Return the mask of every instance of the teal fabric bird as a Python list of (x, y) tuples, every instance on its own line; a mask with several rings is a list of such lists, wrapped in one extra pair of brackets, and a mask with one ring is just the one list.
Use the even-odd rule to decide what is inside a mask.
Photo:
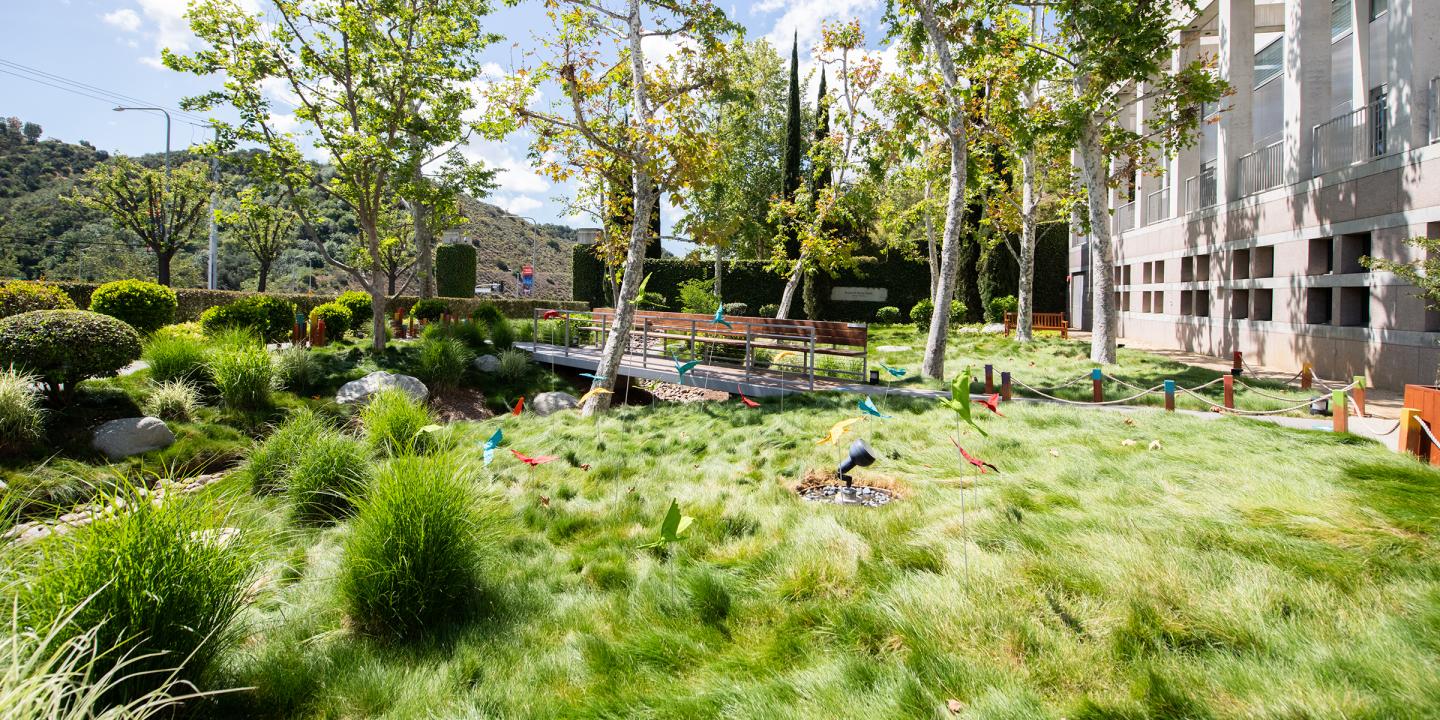
[(701, 362), (697, 359), (682, 363), (677, 356), (672, 356), (679, 379), (679, 383), (683, 385), (686, 374), (690, 372), (696, 366)]
[(721, 324), (732, 330), (734, 329), (732, 324), (724, 319), (723, 303), (722, 305), (717, 306), (712, 322), (716, 324)]
[(899, 369), (890, 367), (884, 363), (880, 363), (881, 366), (888, 374), (897, 379), (902, 378), (907, 374), (907, 370), (901, 368)]
[(857, 406), (862, 412), (875, 417), (883, 419), (890, 419), (892, 416), (884, 414), (877, 408), (870, 397), (866, 397), (857, 402)]
[(972, 417), (971, 410), (971, 402), (969, 394), (969, 388), (972, 378), (971, 370), (968, 366), (963, 373), (955, 378), (951, 387), (951, 398), (940, 400), (941, 404), (953, 410), (961, 419), (972, 427), (983, 436), (989, 436), (986, 432), (976, 424)]
[(593, 373), (583, 372), (578, 375), (584, 377), (586, 377), (599, 382), (604, 382), (607, 376), (600, 376)]
[(485, 442), (483, 450), (483, 461), (485, 466), (490, 465), (495, 451), (499, 446), (503, 440), (503, 433), (501, 429), (497, 429), (493, 435)]

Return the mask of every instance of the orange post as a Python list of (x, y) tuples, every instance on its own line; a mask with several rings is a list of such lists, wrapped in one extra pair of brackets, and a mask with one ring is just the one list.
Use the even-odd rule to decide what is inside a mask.
[(1340, 433), (1348, 432), (1348, 416), (1347, 397), (1344, 391), (1337, 390), (1332, 392), (1331, 408), (1334, 432)]
[(1224, 393), (1224, 408), (1234, 410), (1234, 375), (1225, 375), (1223, 379)]
[(325, 344), (325, 322), (323, 318), (317, 318), (315, 322), (312, 326), (311, 341), (311, 345), (315, 347), (323, 347)]
[(1428, 453), (1422, 453), (1422, 432), (1419, 425), (1420, 410), (1413, 408), (1401, 408), (1398, 432), (1398, 452), (1407, 453), (1423, 458)]
[(1353, 376), (1354, 388), (1354, 394), (1356, 414), (1361, 417), (1366, 417), (1365, 399), (1365, 378), (1362, 376)]
[(1001, 372), (1001, 396), (1004, 401), (1010, 401), (1012, 398), (1012, 386), (1010, 373), (1007, 371)]
[(990, 394), (994, 393), (993, 373), (993, 365), (987, 364), (984, 366), (985, 384), (985, 393)]
[(1243, 360), (1241, 351), (1237, 350), (1233, 352), (1232, 359), (1232, 373), (1238, 375), (1242, 372)]
[(1300, 388), (1306, 390), (1311, 389), (1313, 378), (1313, 372), (1311, 364), (1307, 362), (1302, 365), (1300, 376)]
[(1102, 372), (1100, 368), (1094, 368), (1091, 373), (1092, 385), (1092, 392), (1093, 402), (1099, 403), (1104, 401), (1102, 381)]

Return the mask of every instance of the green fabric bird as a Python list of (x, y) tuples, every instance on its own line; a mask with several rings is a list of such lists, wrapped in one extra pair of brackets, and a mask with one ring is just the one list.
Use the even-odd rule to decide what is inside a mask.
[(652, 548), (679, 541), (693, 521), (691, 517), (682, 515), (676, 500), (672, 498), (672, 502), (662, 522), (659, 533), (659, 537), (654, 541), (640, 546), (643, 548)]
[(951, 390), (951, 399), (941, 399), (940, 403), (956, 412), (959, 417), (983, 436), (989, 437), (987, 433), (973, 420), (971, 412), (971, 402), (969, 388), (972, 379), (971, 368), (967, 366), (962, 375), (956, 377), (952, 383)]

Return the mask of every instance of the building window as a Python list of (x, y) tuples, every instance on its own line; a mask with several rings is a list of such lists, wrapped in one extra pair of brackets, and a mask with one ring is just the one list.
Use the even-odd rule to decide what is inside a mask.
[(1209, 301), (1210, 293), (1206, 290), (1196, 290), (1194, 297), (1194, 315), (1198, 317), (1209, 317), (1210, 313), (1209, 308)]
[(1241, 280), (1248, 279), (1250, 275), (1250, 249), (1238, 249), (1231, 252), (1231, 280)]
[(1273, 314), (1273, 290), (1269, 289), (1257, 289), (1252, 291), (1250, 319), (1257, 321), (1268, 321), (1272, 320)]
[(1252, 251), (1252, 266), (1251, 277), (1256, 278), (1269, 278), (1274, 276), (1274, 246), (1255, 247)]
[(1307, 288), (1305, 296), (1305, 320), (1307, 324), (1318, 325), (1329, 324), (1331, 319), (1331, 288)]
[(1283, 64), (1284, 40), (1283, 35), (1269, 44), (1254, 55), (1254, 88), (1257, 89), (1283, 74)]
[(1207, 282), (1210, 278), (1209, 274), (1210, 260), (1210, 255), (1200, 255), (1195, 257), (1195, 281), (1200, 282)]
[(1348, 34), (1352, 29), (1352, 0), (1332, 0), (1331, 7), (1331, 24), (1332, 44)]
[(1370, 0), (1369, 16), (1369, 20), (1373, 22), (1385, 14), (1388, 10), (1389, 0)]
[(1340, 325), (1350, 327), (1368, 327), (1370, 323), (1370, 289), (1364, 286), (1359, 287), (1346, 287), (1340, 288)]
[(1323, 275), (1333, 273), (1334, 267), (1333, 238), (1325, 237), (1323, 238), (1312, 238), (1309, 242), (1309, 250), (1307, 268), (1307, 275)]
[(1341, 237), (1339, 272), (1343, 274), (1349, 274), (1364, 273), (1369, 271), (1360, 263), (1361, 258), (1371, 255), (1371, 233), (1360, 233), (1348, 234)]
[(1180, 282), (1194, 282), (1194, 270), (1195, 258), (1192, 256), (1181, 257), (1180, 264)]
[(1231, 291), (1231, 297), (1230, 318), (1235, 319), (1247, 319), (1249, 316), (1250, 298), (1250, 291), (1241, 289)]

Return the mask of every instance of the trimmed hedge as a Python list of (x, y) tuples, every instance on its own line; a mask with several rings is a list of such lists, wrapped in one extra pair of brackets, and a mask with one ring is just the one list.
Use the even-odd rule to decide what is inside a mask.
[(130, 325), (108, 315), (78, 310), (41, 310), (21, 314), (0, 320), (0, 367), (13, 366), (41, 377), (52, 397), (63, 398), (73, 393), (76, 383), (91, 377), (111, 376), (141, 356), (140, 334)]
[(365, 328), (373, 323), (373, 304), (371, 296), (367, 292), (351, 290), (343, 293), (334, 301), (350, 310), (352, 316), (350, 330), (359, 334)]
[(435, 248), (435, 266), (436, 294), (441, 297), (469, 298), (474, 296), (477, 273), (477, 253), (473, 246), (466, 244), (441, 244)]
[[(587, 310), (591, 305), (587, 302), (548, 299), (475, 297), (446, 299), (446, 302), (456, 314), (468, 315), (483, 303), (495, 304), (507, 317), (530, 319), (535, 308), (551, 308), (569, 310)], [(192, 288), (179, 288), (174, 290), (178, 301), (175, 322), (196, 322), (206, 309), (263, 293)], [(294, 303), (298, 312), (306, 314), (316, 306), (335, 301), (333, 296), (299, 293), (276, 293), (268, 292), (263, 295), (282, 299)], [(92, 293), (98, 288), (95, 283), (56, 281), (51, 284), (65, 291), (78, 307), (89, 307)], [(387, 305), (387, 314), (392, 316), (395, 309), (408, 310), (419, 298), (412, 295), (403, 295), (390, 299)]]
[(225, 305), (208, 308), (201, 314), (200, 323), (207, 335), (226, 328), (237, 327), (253, 330), (267, 342), (281, 342), (288, 338), (295, 324), (296, 308), (294, 304), (280, 298), (257, 294)]
[(417, 319), (432, 322), (440, 320), (444, 314), (450, 312), (450, 308), (447, 302), (433, 298), (419, 300), (412, 305), (409, 310), (409, 315)]
[(311, 309), (309, 316), (310, 323), (314, 324), (319, 320), (323, 319), (325, 324), (325, 337), (328, 342), (335, 342), (343, 339), (351, 324), (351, 313), (345, 306), (334, 302), (319, 305)]
[(22, 313), (40, 310), (65, 309), (78, 309), (75, 303), (61, 288), (46, 282), (13, 280), (0, 283), (0, 319)]
[(111, 316), (126, 322), (142, 334), (149, 334), (174, 321), (178, 304), (176, 293), (169, 287), (141, 280), (129, 279), (107, 283), (95, 289), (90, 298), (89, 307), (91, 311)]
[[(1066, 312), (1068, 299), (1068, 226), (1064, 223), (1053, 223), (1040, 226), (1038, 234), (1035, 262), (1033, 312)], [(988, 250), (980, 263), (979, 292), (988, 309), (994, 299), (1018, 295), (1019, 275), (1018, 263), (1006, 248), (997, 245)]]

